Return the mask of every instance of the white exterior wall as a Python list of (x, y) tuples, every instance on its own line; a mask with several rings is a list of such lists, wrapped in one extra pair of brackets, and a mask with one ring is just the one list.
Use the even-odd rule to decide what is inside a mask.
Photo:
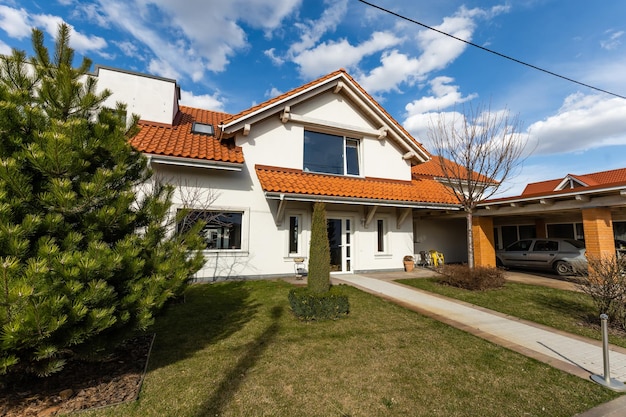
[(117, 101), (126, 104), (129, 119), (132, 114), (138, 114), (141, 119), (166, 124), (171, 124), (178, 110), (178, 94), (176, 81), (145, 75), (138, 74), (102, 67), (97, 67), (97, 87), (100, 92), (107, 88), (113, 92), (103, 105), (114, 108)]
[[(361, 139), (360, 151), (361, 177), (383, 178), (407, 181), (411, 181), (411, 164), (402, 158), (403, 152), (389, 139), (379, 140), (375, 137), (342, 132), (333, 128), (322, 129), (314, 127), (307, 127), (295, 122), (282, 123), (277, 115), (253, 125), (249, 136), (238, 136), (237, 145), (243, 147), (246, 163), (252, 166), (258, 164), (297, 169), (303, 169), (304, 129), (321, 131)], [(291, 107), (291, 111), (295, 114), (318, 120), (326, 120), (339, 124), (367, 130), (378, 130), (379, 126), (375, 126), (368, 122), (352, 103), (339, 94), (327, 93)]]
[[(256, 164), (298, 169), (303, 169), (304, 125), (294, 122), (282, 123), (277, 114), (267, 119), (254, 123), (248, 136), (237, 135), (236, 144), (242, 147), (246, 162), (241, 172), (152, 164), (156, 176), (177, 185), (174, 197), (174, 208), (181, 207), (190, 196), (195, 195), (192, 205), (199, 209), (243, 212), (241, 250), (205, 250), (206, 264), (196, 275), (198, 279), (209, 280), (233, 277), (253, 277), (294, 275), (294, 255), (308, 257), (309, 251), (312, 203), (289, 202), (286, 206), (282, 222), (276, 223), (278, 200), (267, 200), (254, 170)], [(410, 215), (398, 229), (396, 209), (380, 207), (367, 229), (364, 224), (366, 208), (357, 204), (328, 204), (327, 217), (350, 218), (352, 226), (352, 256), (351, 271), (401, 270), (403, 256), (413, 253), (413, 220)], [(115, 91), (107, 106), (119, 101), (127, 103), (129, 113), (137, 113), (145, 120), (171, 124), (177, 110), (177, 87), (175, 81), (162, 79), (103, 68), (98, 68), (99, 88)], [(410, 164), (402, 159), (403, 152), (391, 140), (361, 135), (360, 159), (362, 176), (403, 180), (411, 180)], [(378, 130), (380, 126), (372, 125), (352, 103), (338, 94), (328, 92), (291, 107), (293, 113), (317, 120), (327, 120), (337, 125), (345, 125), (366, 130)], [(289, 215), (299, 215), (302, 220), (298, 254), (288, 254)], [(379, 254), (377, 248), (377, 219), (385, 220), (385, 250)], [(332, 133), (346, 134), (336, 127), (322, 130)]]

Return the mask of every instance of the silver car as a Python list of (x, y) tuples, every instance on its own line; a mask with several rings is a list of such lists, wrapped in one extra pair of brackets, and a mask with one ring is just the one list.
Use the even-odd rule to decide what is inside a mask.
[(584, 242), (572, 239), (550, 238), (534, 238), (516, 241), (502, 250), (496, 252), (496, 264), (499, 266), (530, 269), (552, 270), (559, 275), (572, 275), (578, 270), (586, 270), (587, 266), (587, 260), (585, 254), (585, 246)]

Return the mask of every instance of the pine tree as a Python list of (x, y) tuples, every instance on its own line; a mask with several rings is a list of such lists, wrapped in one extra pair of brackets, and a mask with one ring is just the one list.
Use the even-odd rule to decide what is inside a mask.
[(134, 331), (147, 328), (167, 300), (181, 293), (190, 276), (201, 267), (201, 241), (197, 231), (201, 224), (186, 234), (172, 234), (169, 225), (172, 187), (156, 184), (148, 191), (137, 193), (139, 185), (150, 183), (151, 175), (145, 157), (131, 148), (127, 140), (137, 131), (137, 115), (127, 127), (125, 107), (120, 103), (113, 110), (102, 106), (110, 91), (97, 92), (96, 81), (88, 72), (92, 62), (85, 58), (78, 67), (73, 67), (74, 52), (69, 46), (69, 27), (60, 25), (52, 59), (45, 46), (43, 32), (33, 29), (34, 57), (28, 58), (21, 50), (0, 58), (0, 374), (10, 372), (34, 372), (43, 376), (59, 371), (67, 360), (77, 355), (95, 354), (109, 342), (119, 341)]
[(329, 291), (330, 287), (330, 254), (325, 209), (325, 204), (321, 202), (315, 202), (312, 221), (311, 240), (309, 259), (308, 288), (310, 292), (320, 294)]

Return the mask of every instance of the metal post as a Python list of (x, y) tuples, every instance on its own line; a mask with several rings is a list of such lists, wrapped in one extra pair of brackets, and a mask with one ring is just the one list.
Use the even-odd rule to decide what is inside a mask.
[(602, 334), (603, 353), (604, 371), (604, 376), (596, 375), (592, 375), (591, 379), (595, 382), (615, 391), (626, 391), (626, 386), (620, 381), (610, 378), (609, 350), (608, 337), (608, 315), (604, 314), (600, 314)]

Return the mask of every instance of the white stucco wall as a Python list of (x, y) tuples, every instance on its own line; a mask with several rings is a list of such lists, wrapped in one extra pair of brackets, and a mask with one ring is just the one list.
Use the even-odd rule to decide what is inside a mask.
[[(196, 276), (203, 280), (233, 277), (262, 277), (294, 274), (294, 256), (288, 253), (289, 215), (294, 214), (301, 215), (300, 256), (309, 257), (311, 203), (287, 202), (282, 223), (277, 224), (278, 200), (267, 200), (254, 170), (256, 164), (298, 169), (303, 169), (304, 124), (296, 122), (281, 123), (278, 114), (253, 124), (249, 135), (238, 134), (235, 140), (237, 145), (242, 147), (246, 161), (241, 172), (152, 164), (157, 176), (177, 186), (174, 201), (175, 207), (187, 206), (225, 212), (234, 211), (243, 213), (241, 250), (205, 250), (206, 263)], [(398, 214), (394, 208), (379, 207), (369, 227), (364, 227), (366, 208), (355, 203), (327, 206), (327, 217), (351, 218), (352, 229), (352, 271), (402, 270), (402, 257), (413, 253), (413, 220), (410, 215), (398, 229), (396, 222)], [(175, 81), (100, 68), (98, 74), (100, 88), (108, 88), (114, 91), (110, 106), (116, 101), (127, 102), (129, 113), (139, 113), (142, 119), (170, 124), (176, 111), (177, 87)], [(411, 179), (410, 165), (402, 158), (403, 152), (390, 139), (378, 140), (376, 136), (346, 134), (361, 139), (360, 152), (361, 176), (405, 180)], [(342, 134), (339, 124), (365, 130), (377, 130), (381, 126), (374, 125), (348, 100), (330, 91), (292, 107), (292, 113), (318, 120), (327, 120), (336, 126), (323, 131)], [(380, 254), (377, 250), (377, 219), (383, 219), (386, 227), (385, 250)]]
[[(403, 152), (390, 139), (378, 140), (375, 136), (360, 135), (342, 132), (341, 129), (333, 128), (306, 127), (300, 123), (292, 121), (282, 123), (277, 114), (254, 124), (248, 136), (238, 135), (236, 141), (238, 146), (243, 146), (246, 163), (250, 166), (257, 164), (298, 169), (303, 169), (304, 137), (304, 130), (321, 131), (360, 139), (360, 152), (361, 176), (366, 177), (384, 178), (408, 181), (412, 178), (410, 163), (402, 158)], [(295, 105), (291, 109), (292, 113), (309, 118), (369, 130), (376, 130), (381, 126), (376, 126), (367, 121), (354, 105), (340, 95), (329, 92)]]
[(98, 90), (110, 89), (114, 94), (105, 101), (104, 106), (114, 107), (117, 101), (127, 104), (127, 112), (129, 117), (133, 114), (138, 114), (141, 119), (166, 124), (171, 124), (178, 110), (178, 96), (176, 81), (167, 79), (102, 67), (97, 67)]

